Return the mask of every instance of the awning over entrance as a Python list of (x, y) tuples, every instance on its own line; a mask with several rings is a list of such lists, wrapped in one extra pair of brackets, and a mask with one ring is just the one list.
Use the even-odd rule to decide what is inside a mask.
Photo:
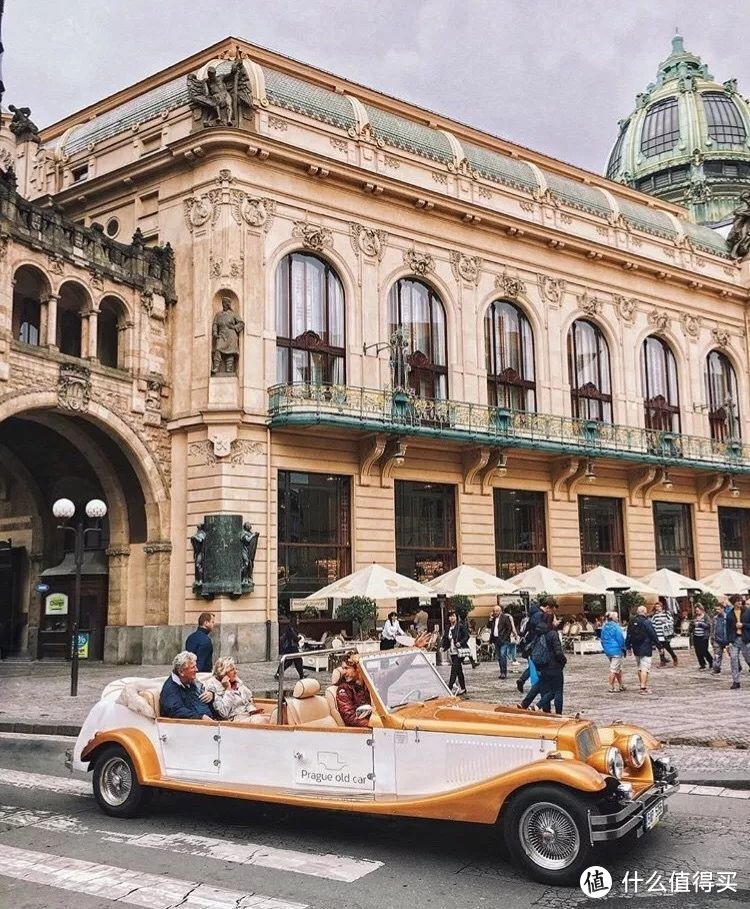
[[(86, 550), (83, 555), (82, 575), (108, 575), (108, 560), (104, 550)], [(68, 552), (62, 562), (57, 565), (46, 569), (41, 573), (41, 577), (59, 577), (75, 575), (75, 556), (73, 552)]]

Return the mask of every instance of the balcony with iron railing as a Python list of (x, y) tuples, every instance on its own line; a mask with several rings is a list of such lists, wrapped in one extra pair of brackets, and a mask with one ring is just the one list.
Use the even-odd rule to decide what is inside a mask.
[(509, 410), (505, 408), (457, 401), (422, 399), (400, 391), (370, 389), (346, 386), (299, 383), (273, 386), (269, 390), (269, 424), (272, 428), (319, 425), (434, 439), (597, 458), (604, 458), (669, 467), (680, 467), (732, 474), (750, 474), (750, 447), (737, 439), (722, 440), (638, 427), (624, 426), (562, 416)]

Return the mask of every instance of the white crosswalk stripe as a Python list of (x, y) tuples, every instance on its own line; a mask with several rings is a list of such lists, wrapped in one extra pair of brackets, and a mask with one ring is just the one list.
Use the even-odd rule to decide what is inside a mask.
[(17, 788), (41, 790), (87, 797), (93, 797), (91, 782), (71, 778), (0, 768), (0, 785), (9, 785)]
[(203, 836), (186, 834), (139, 834), (115, 833), (104, 837), (108, 841), (130, 845), (222, 860), (245, 865), (255, 865), (268, 868), (294, 872), (337, 881), (351, 883), (383, 866), (383, 862), (363, 860), (333, 854), (319, 855), (292, 850), (268, 847), (255, 843), (241, 843)]
[(261, 894), (232, 891), (200, 883), (113, 866), (7, 846), (3, 846), (0, 852), (0, 876), (43, 885), (62, 890), (73, 891), (124, 904), (155, 909), (168, 909), (177, 905), (184, 909), (307, 909), (306, 904), (286, 901)]
[[(341, 882), (352, 883), (382, 867), (382, 862), (335, 854), (318, 854), (289, 849), (271, 847), (252, 842), (239, 842), (205, 836), (181, 834), (137, 834), (96, 830), (105, 840), (139, 847), (216, 859), (244, 865), (252, 865), (302, 874)], [(74, 817), (34, 808), (26, 809), (0, 804), (0, 823), (15, 827), (33, 826), (41, 829), (63, 831), (76, 835), (88, 833), (90, 829)], [(40, 774), (0, 770), (0, 785), (6, 784), (19, 788), (52, 791), (87, 797), (91, 795), (90, 784), (77, 780)]]

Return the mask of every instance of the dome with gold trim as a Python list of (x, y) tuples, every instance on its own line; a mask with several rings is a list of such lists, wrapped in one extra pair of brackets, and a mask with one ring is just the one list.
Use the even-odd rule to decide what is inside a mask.
[(717, 83), (699, 57), (685, 50), (682, 36), (676, 34), (672, 41), (672, 51), (659, 68), (656, 80), (637, 96), (635, 112), (619, 123), (620, 131), (609, 157), (606, 173), (607, 177), (687, 208), (698, 223), (719, 227), (731, 223), (733, 210), (740, 204), (740, 194), (750, 189), (750, 104), (737, 90), (736, 80)]

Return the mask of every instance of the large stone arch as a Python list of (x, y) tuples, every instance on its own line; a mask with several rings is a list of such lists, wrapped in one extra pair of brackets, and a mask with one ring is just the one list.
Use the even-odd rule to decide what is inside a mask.
[[(130, 426), (117, 414), (95, 401), (90, 401), (86, 410), (76, 412), (76, 416), (94, 423), (111, 436), (122, 446), (122, 450), (140, 482), (146, 505), (146, 516), (149, 540), (168, 540), (170, 523), (169, 504), (169, 495), (166, 481), (161, 470), (149, 448)], [(68, 412), (58, 407), (58, 396), (56, 391), (40, 391), (9, 397), (0, 401), (0, 423), (11, 417), (29, 415), (36, 411), (50, 411), (61, 416)]]

